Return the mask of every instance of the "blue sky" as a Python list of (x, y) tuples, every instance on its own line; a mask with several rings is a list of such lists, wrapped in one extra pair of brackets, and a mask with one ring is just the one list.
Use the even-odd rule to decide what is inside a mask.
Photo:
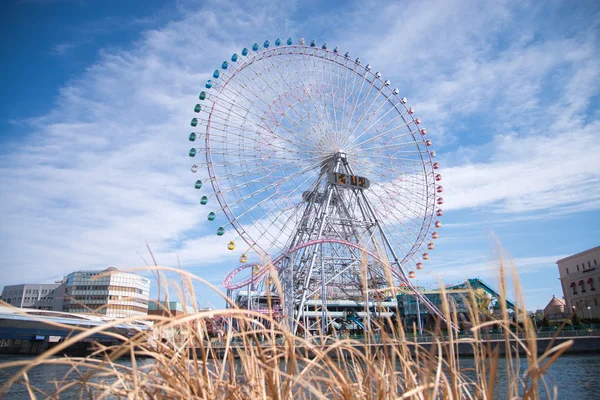
[[(0, 108), (0, 218), (0, 285), (52, 281), (76, 269), (139, 267), (148, 259), (147, 242), (160, 265), (177, 266), (219, 285), (224, 274), (238, 263), (238, 255), (225, 251), (227, 238), (217, 238), (208, 226), (190, 183), (187, 135), (191, 109), (204, 82), (225, 57), (257, 41), (304, 37), (348, 51), (372, 65), (408, 94), (433, 139), (444, 178), (444, 225), (424, 274), (419, 275), (418, 284), (431, 285), (438, 276), (451, 284), (476, 275), (495, 283), (491, 238), (495, 234), (512, 257), (521, 278), (529, 310), (544, 306), (554, 294), (561, 295), (555, 260), (598, 245), (600, 213), (599, 3), (595, 2), (462, 1), (344, 2), (283, 2), (187, 1), (169, 2), (21, 1), (5, 1), (0, 4), (2, 104)], [(222, 306), (215, 293), (198, 286), (198, 301), (203, 305)]]

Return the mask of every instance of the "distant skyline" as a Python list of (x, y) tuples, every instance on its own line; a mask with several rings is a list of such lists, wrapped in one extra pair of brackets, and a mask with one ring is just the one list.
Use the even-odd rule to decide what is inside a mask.
[[(239, 253), (226, 250), (228, 238), (215, 236), (190, 184), (189, 123), (199, 90), (222, 60), (257, 41), (302, 37), (342, 49), (370, 64), (407, 95), (433, 140), (444, 179), (444, 223), (434, 251), (415, 283), (433, 287), (439, 277), (449, 284), (478, 276), (494, 284), (492, 237), (498, 238), (517, 266), (528, 309), (544, 307), (554, 295), (562, 297), (556, 260), (600, 245), (600, 46), (600, 6), (597, 1), (497, 1), (415, 1), (295, 2), (175, 1), (115, 2), (11, 0), (0, 3), (2, 106), (0, 110), (0, 259), (1, 285), (52, 282), (75, 270), (114, 267), (125, 270), (152, 262), (146, 242), (160, 265), (182, 268), (218, 286), (227, 271), (239, 265)], [(201, 306), (223, 307), (223, 300), (198, 284), (198, 300)]]

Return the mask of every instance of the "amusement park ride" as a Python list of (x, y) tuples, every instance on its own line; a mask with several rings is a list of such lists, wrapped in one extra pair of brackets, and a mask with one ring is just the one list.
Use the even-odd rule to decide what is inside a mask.
[(429, 312), (443, 318), (438, 309), (412, 285), (411, 280), (429, 257), (442, 222), (435, 219), (442, 215), (441, 178), (426, 130), (405, 97), (368, 64), (328, 47), (290, 38), (284, 43), (280, 39), (243, 49), (221, 64), (200, 94), (189, 140), (200, 144), (188, 151), (191, 158), (203, 154), (204, 160), (192, 165), (192, 173), (203, 171), (204, 175), (196, 180), (195, 188), (201, 190), (206, 179), (212, 187), (212, 193), (201, 194), (200, 204), (208, 208), (208, 221), (216, 221), (216, 234), (227, 238), (229, 251), (241, 246), (240, 265), (227, 275), (223, 283), (230, 297), (249, 309), (267, 312), (267, 294), (271, 298), (268, 312), (279, 312), (293, 331), (326, 331), (331, 324), (336, 325), (347, 309), (364, 307), (364, 313), (350, 313), (368, 318), (376, 299), (370, 299), (371, 293), (392, 292), (399, 286), (409, 289)]

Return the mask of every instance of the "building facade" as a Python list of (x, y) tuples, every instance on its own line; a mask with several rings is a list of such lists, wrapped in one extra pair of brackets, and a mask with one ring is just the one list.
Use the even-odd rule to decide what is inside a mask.
[(118, 271), (115, 267), (102, 270), (77, 271), (69, 274), (62, 281), (51, 284), (26, 284), (5, 286), (2, 292), (2, 300), (14, 307), (68, 312), (73, 313), (90, 313), (113, 317), (143, 316), (148, 314), (148, 302), (150, 287), (150, 280), (134, 273)]
[(185, 314), (192, 314), (195, 312), (193, 307), (189, 306), (183, 306), (181, 303), (173, 301), (165, 301), (159, 302), (155, 301), (151, 301), (148, 306), (148, 315), (157, 315), (169, 317), (170, 316), (177, 316)]
[(560, 322), (570, 317), (570, 314), (565, 310), (566, 306), (565, 301), (554, 296), (551, 300), (543, 310), (543, 316), (548, 319), (549, 322)]
[(76, 271), (67, 275), (63, 307), (62, 311), (74, 313), (95, 313), (106, 316), (119, 318), (133, 316), (144, 316), (148, 314), (148, 303), (150, 287), (150, 280), (134, 273), (118, 271), (115, 267), (102, 270)]
[(52, 284), (25, 284), (5, 286), (2, 292), (2, 300), (15, 307), (48, 310), (62, 310), (63, 305), (64, 291), (65, 288), (64, 283), (60, 281)]
[(565, 301), (565, 312), (576, 312), (580, 318), (600, 318), (600, 246), (593, 248), (557, 261), (560, 279)]

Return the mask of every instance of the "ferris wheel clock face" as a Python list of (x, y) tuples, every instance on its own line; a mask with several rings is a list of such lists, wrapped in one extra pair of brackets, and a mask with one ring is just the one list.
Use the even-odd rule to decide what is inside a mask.
[[(246, 262), (250, 248), (261, 258), (273, 258), (283, 251), (300, 223), (306, 202), (321, 201), (322, 185), (332, 184), (348, 193), (361, 190), (372, 205), (373, 211), (384, 226), (390, 245), (396, 249), (401, 265), (420, 268), (430, 255), (425, 251), (434, 247), (430, 240), (439, 237), (433, 226), (442, 227), (435, 217), (442, 216), (441, 179), (426, 130), (405, 97), (376, 69), (347, 53), (311, 42), (278, 39), (255, 44), (227, 57), (204, 84), (193, 112), (190, 156), (193, 160), (192, 172), (197, 175), (191, 182), (198, 192), (198, 202), (206, 211), (206, 217), (214, 226), (214, 233), (229, 237), (228, 248), (240, 251), (242, 262)], [(341, 155), (351, 173), (330, 168)]]
[(367, 178), (354, 175), (349, 175), (344, 173), (334, 172), (328, 172), (327, 178), (329, 183), (337, 185), (343, 187), (349, 187), (361, 189), (366, 189), (370, 186), (370, 182)]

